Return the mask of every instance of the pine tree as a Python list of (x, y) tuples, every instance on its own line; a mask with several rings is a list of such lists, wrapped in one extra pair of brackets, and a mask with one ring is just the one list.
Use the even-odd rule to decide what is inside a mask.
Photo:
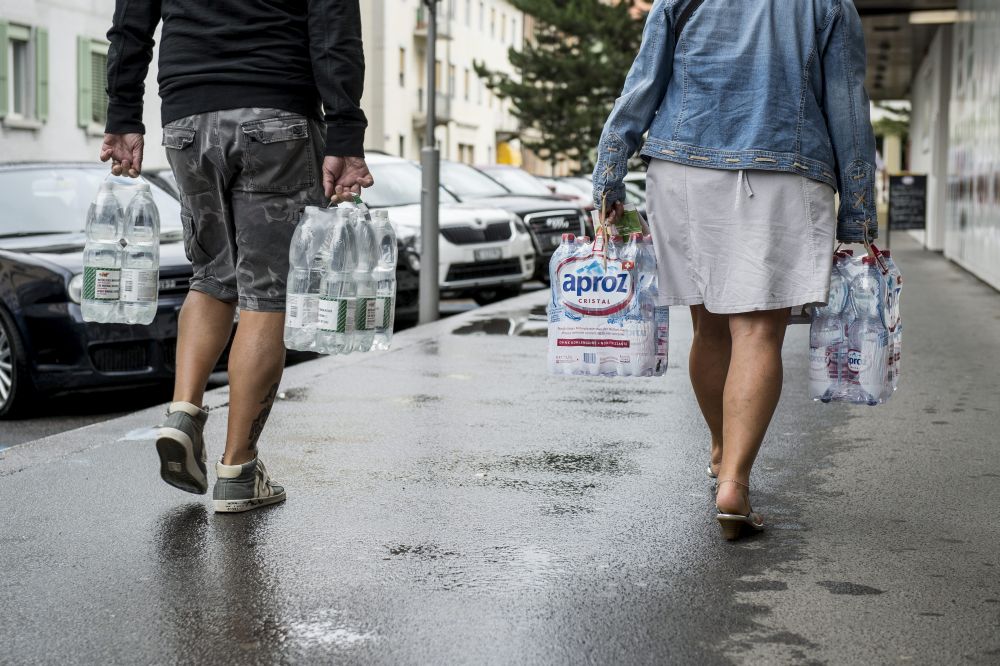
[(497, 96), (511, 101), (513, 114), (521, 123), (522, 127), (536, 130), (538, 138), (532, 139), (522, 136), (522, 145), (554, 164), (563, 159), (578, 160), (584, 170), (592, 168), (597, 146), (604, 123), (624, 84), (625, 78), (639, 47), (643, 23), (631, 17), (629, 3), (605, 4), (597, 0), (509, 0), (516, 8), (535, 18), (537, 26), (533, 41), (527, 38), (522, 51), (509, 50), (509, 58), (517, 76), (490, 71), (480, 61), (475, 64), (476, 72)]

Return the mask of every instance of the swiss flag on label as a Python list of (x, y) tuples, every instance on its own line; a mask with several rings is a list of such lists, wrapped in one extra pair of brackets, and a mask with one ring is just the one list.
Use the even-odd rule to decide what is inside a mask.
[(632, 261), (623, 261), (622, 264), (622, 268), (625, 270), (630, 270), (634, 269), (635, 265), (636, 264)]

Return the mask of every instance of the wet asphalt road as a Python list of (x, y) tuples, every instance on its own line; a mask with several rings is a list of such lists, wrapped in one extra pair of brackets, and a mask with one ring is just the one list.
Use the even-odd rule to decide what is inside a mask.
[[(724, 664), (997, 663), (1000, 658), (999, 526), (992, 513), (1000, 501), (995, 362), (1000, 356), (1000, 296), (935, 255), (920, 252), (900, 239), (894, 248), (906, 279), (904, 307), (907, 328), (902, 389), (889, 405), (877, 408), (820, 405), (805, 401), (806, 326), (793, 327), (786, 342), (786, 390), (755, 471), (753, 501), (770, 525), (765, 535), (737, 543), (722, 542), (712, 518), (711, 489), (704, 475), (708, 441), (684, 372), (691, 329), (683, 308), (672, 311), (671, 371), (662, 379), (620, 381), (552, 378), (545, 374), (543, 322), (525, 321), (525, 313), (545, 300), (538, 294), (401, 334), (391, 353), (319, 360), (290, 368), (262, 442), (263, 457), (290, 494), (286, 504), (242, 515), (214, 516), (205, 498), (178, 493), (157, 480), (155, 454), (141, 429), (158, 416), (157, 408), (0, 453), (0, 504), (6, 513), (0, 539), (5, 565), (0, 601), (6, 613), (0, 662), (33, 663)], [(212, 455), (219, 455), (227, 390), (218, 390), (208, 428)], [(454, 335), (480, 328), (516, 335)]]
[[(83, 391), (68, 395), (44, 398), (38, 414), (22, 419), (0, 421), (0, 451), (13, 446), (122, 416), (170, 400), (173, 386), (168, 385), (96, 392)], [(446, 317), (466, 312), (477, 307), (473, 300), (465, 299), (450, 299), (441, 302), (441, 316)], [(227, 375), (223, 372), (213, 375), (209, 388), (224, 386), (227, 382)], [(528, 290), (542, 288), (541, 283), (529, 283)], [(404, 330), (413, 324), (400, 327)]]

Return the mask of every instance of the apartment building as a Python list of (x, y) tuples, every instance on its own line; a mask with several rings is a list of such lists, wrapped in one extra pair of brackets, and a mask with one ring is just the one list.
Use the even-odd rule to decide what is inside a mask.
[[(0, 0), (0, 137), (0, 161), (41, 160), (91, 161), (97, 157), (106, 117), (105, 70), (108, 44), (105, 38), (114, 9), (114, 0)], [(473, 61), (484, 61), (490, 69), (509, 69), (507, 49), (520, 48), (524, 38), (524, 17), (508, 3), (497, 0), (444, 0), (439, 3), (436, 86), (438, 124), (435, 135), (443, 157), (471, 163), (519, 163), (518, 124), (509, 111), (509, 104), (493, 96), (474, 71)], [(366, 89), (362, 104), (370, 121), (366, 147), (417, 159), (425, 130), (427, 15), (421, 0), (361, 0), (366, 58)], [(145, 109), (147, 166), (166, 166), (162, 148), (155, 57), (146, 80)]]
[[(520, 49), (524, 41), (524, 16), (508, 3), (500, 0), (444, 0), (438, 4), (438, 35), (435, 67), (437, 124), (435, 135), (442, 157), (469, 163), (521, 163), (517, 121), (510, 113), (509, 103), (499, 99), (488, 90), (474, 70), (473, 61), (484, 62), (491, 70), (510, 71), (508, 48)], [(361, 0), (366, 58), (366, 85), (363, 106), (369, 120), (366, 147), (417, 160), (423, 142), (426, 125), (427, 10), (422, 0)]]
[[(89, 161), (97, 159), (106, 118), (105, 74), (108, 44), (104, 36), (110, 26), (115, 4), (114, 0), (0, 0), (0, 161), (48, 160)], [(160, 144), (159, 105), (154, 66), (147, 77), (144, 121), (147, 126), (147, 165), (166, 165)]]

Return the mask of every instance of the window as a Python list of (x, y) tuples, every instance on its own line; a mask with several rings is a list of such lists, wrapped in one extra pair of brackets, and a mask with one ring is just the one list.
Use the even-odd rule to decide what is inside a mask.
[(481, 0), (479, 3), (479, 20), (478, 22), (480, 31), (484, 30), (484, 2)]
[(107, 121), (108, 98), (107, 93), (107, 64), (108, 42), (83, 37), (78, 37), (78, 125), (95, 134), (101, 134)]
[(493, 7), (490, 10), (490, 33), (491, 37), (496, 37), (496, 11)]
[(464, 68), (464, 100), (469, 102), (470, 96), (470, 87), (471, 83), (470, 76), (470, 72), (469, 68)]
[(401, 47), (399, 49), (399, 73), (398, 78), (400, 87), (405, 87), (406, 54), (405, 48)]
[(21, 123), (22, 127), (33, 128), (37, 121), (46, 121), (48, 111), (48, 34), (46, 30), (0, 21), (0, 116), (7, 125), (16, 126)]
[(471, 0), (465, 0), (465, 24), (467, 27), (471, 27), (471, 23), (472, 19), (471, 20), (472, 13), (471, 4)]
[(507, 31), (506, 14), (501, 12), (501, 41), (506, 43), (507, 37)]
[(484, 86), (482, 80), (478, 80), (477, 104), (482, 105), (483, 101), (483, 90)]
[(442, 92), (443, 85), (442, 82), (442, 74), (441, 61), (435, 61), (435, 92)]
[(398, 137), (398, 154), (400, 158), (405, 158), (405, 153), (406, 139), (405, 135), (401, 134)]
[(511, 18), (511, 44), (516, 44), (517, 40), (517, 25), (516, 18)]
[(448, 65), (448, 94), (452, 96), (456, 96), (456, 67), (453, 65)]

